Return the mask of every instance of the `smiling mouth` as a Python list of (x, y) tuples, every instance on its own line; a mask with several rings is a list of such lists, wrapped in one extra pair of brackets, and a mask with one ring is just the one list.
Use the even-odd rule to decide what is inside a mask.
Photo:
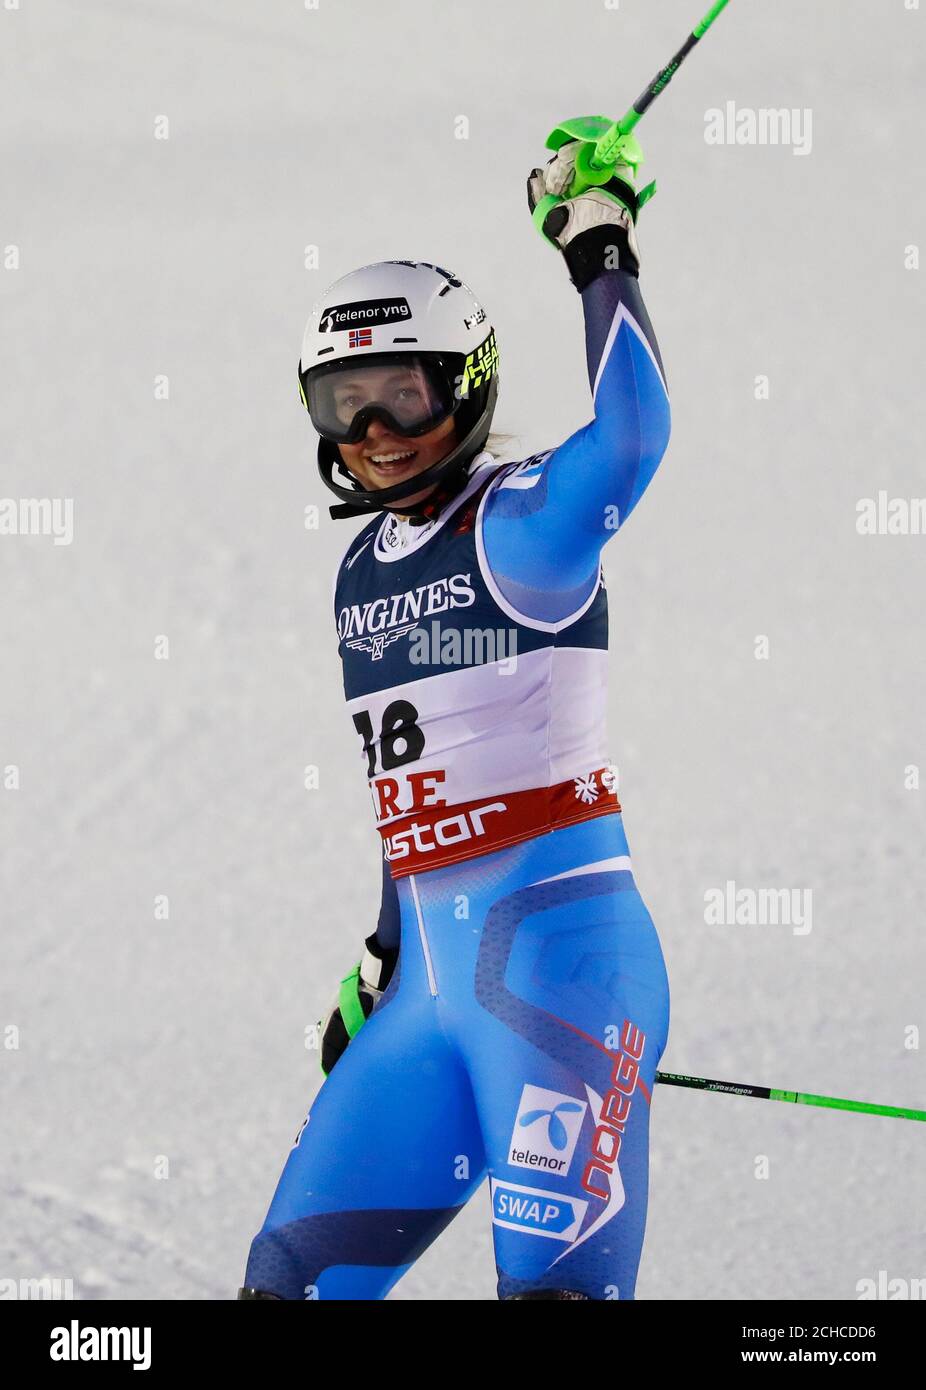
[(417, 456), (417, 450), (391, 450), (367, 457), (366, 462), (373, 468), (375, 472), (383, 476), (390, 476), (407, 471)]

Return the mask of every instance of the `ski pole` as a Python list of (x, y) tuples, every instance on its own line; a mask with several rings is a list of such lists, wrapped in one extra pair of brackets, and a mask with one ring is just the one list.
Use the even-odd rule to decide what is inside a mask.
[(926, 1110), (920, 1110), (817, 1095), (798, 1091), (778, 1089), (657, 1071), (655, 1078), (656, 1082), (695, 1089), (763, 1099), (859, 1112), (918, 1121), (926, 1121)]
[(726, 7), (730, 0), (716, 0), (710, 10), (694, 28), (682, 46), (670, 61), (657, 75), (619, 121), (610, 124), (597, 138), (593, 149), (581, 148), (578, 154), (574, 179), (569, 189), (569, 196), (573, 198), (588, 188), (607, 181), (607, 175), (621, 152), (621, 146), (653, 102), (669, 84), (683, 62)]

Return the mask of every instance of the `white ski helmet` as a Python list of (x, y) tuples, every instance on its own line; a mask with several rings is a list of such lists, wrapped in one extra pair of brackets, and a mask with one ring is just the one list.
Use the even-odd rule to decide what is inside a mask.
[[(311, 312), (304, 335), (299, 368), (300, 396), (320, 437), (317, 466), (324, 482), (346, 504), (329, 508), (333, 518), (374, 513), (431, 484), (440, 483), (447, 494), (464, 479), (467, 464), (482, 450), (488, 436), (498, 391), (498, 354), (494, 333), (485, 312), (468, 287), (453, 274), (433, 264), (410, 261), (389, 261), (362, 267), (334, 282)], [(414, 437), (432, 430), (452, 415), (456, 419), (456, 442), (449, 454), (424, 471), (389, 488), (366, 490), (342, 462), (337, 444), (363, 440), (370, 419), (377, 416), (398, 434)], [(407, 514), (423, 516), (429, 499), (420, 507), (396, 507)], [(349, 481), (348, 487), (334, 481), (335, 468)], [(402, 369), (392, 377), (381, 369), (392, 366)]]

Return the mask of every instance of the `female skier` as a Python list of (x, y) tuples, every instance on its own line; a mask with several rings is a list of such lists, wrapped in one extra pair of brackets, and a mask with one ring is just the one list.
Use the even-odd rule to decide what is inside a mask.
[(367, 266), (335, 282), (309, 319), (299, 365), (302, 396), (318, 434), (320, 476), (343, 501), (332, 516), (373, 516), (349, 544), (335, 578), (334, 605), (346, 696), (384, 845), (382, 909), (360, 965), (345, 980), (322, 1036), (323, 1084), (293, 1145), (263, 1227), (252, 1242), (241, 1298), (381, 1299), (489, 1176), (499, 1299), (633, 1299), (647, 1211), (649, 1107), (668, 1027), (668, 984), (658, 936), (634, 882), (606, 734), (607, 605), (600, 550), (632, 513), (666, 449), (671, 418), (660, 354), (638, 287), (637, 199), (630, 167), (619, 165), (609, 183), (570, 199), (577, 144), (572, 142), (529, 178), (527, 195), (545, 237), (560, 251), (582, 301), (594, 419), (557, 448), (519, 462), (501, 464), (485, 449), (498, 389), (498, 352), (486, 314), (460, 279), (434, 265), (403, 261)]

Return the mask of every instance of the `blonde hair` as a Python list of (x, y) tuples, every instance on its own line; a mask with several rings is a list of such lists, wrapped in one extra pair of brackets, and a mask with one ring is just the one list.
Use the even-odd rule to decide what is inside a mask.
[(513, 440), (518, 437), (513, 434), (498, 432), (491, 432), (488, 437), (484, 446), (487, 451), (497, 457), (502, 453), (508, 449)]

